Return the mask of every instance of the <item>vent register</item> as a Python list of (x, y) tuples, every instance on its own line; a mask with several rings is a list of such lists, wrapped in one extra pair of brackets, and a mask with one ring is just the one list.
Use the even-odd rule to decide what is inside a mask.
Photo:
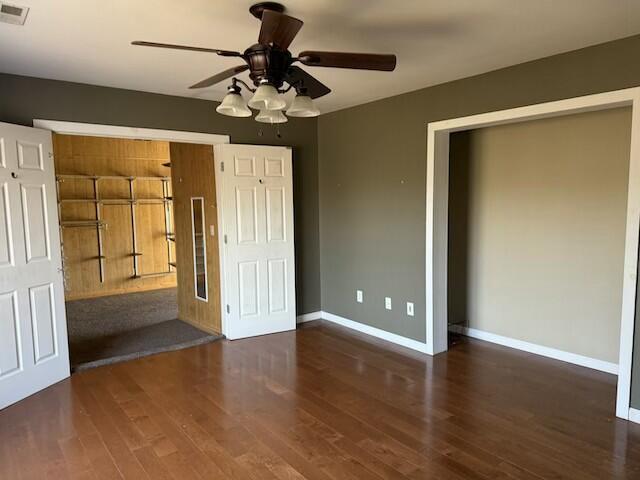
[(0, 2), (0, 22), (12, 24), (17, 25), (24, 25), (29, 9), (28, 7), (23, 7)]

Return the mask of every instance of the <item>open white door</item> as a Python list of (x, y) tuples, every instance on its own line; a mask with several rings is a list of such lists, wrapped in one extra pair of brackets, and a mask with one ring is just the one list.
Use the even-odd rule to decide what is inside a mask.
[(51, 135), (49, 131), (0, 123), (0, 409), (5, 407), (69, 376), (68, 350), (55, 178)]
[(235, 339), (296, 329), (295, 286), (295, 273), (293, 217), (292, 157), (290, 148), (265, 146), (227, 145), (215, 146), (216, 172), (216, 182), (218, 186), (218, 201), (221, 206), (220, 229), (225, 293), (223, 303), (223, 330), (228, 338)]

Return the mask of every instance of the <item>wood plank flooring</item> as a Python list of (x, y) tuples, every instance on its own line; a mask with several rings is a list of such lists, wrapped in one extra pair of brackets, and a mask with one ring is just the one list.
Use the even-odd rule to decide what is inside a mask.
[(432, 358), (323, 322), (310, 322), (297, 331), (232, 342), (224, 341), (83, 372), (0, 412), (0, 479), (61, 478), (68, 479), (396, 479), (576, 479), (591, 480), (640, 478), (640, 426), (613, 418), (616, 377), (478, 341), (464, 340), (447, 353)]

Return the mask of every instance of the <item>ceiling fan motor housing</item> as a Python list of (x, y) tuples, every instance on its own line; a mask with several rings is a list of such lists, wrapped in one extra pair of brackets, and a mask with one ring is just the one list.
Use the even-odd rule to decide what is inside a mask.
[(249, 77), (257, 87), (265, 79), (276, 88), (281, 88), (285, 80), (286, 73), (293, 61), (291, 53), (287, 50), (281, 49), (274, 45), (270, 45), (254, 44), (244, 52), (244, 56), (250, 67), (250, 72)]

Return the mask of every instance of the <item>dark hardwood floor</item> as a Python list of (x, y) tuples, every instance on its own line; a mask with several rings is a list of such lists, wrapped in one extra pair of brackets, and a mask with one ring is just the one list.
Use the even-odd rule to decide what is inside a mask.
[(640, 426), (614, 419), (615, 377), (601, 373), (482, 342), (466, 340), (454, 346), (448, 353), (432, 358), (323, 322), (310, 322), (297, 331), (232, 342), (224, 341), (83, 372), (0, 412), (0, 478), (165, 479), (372, 479), (395, 478), (426, 479), (589, 479), (640, 478)]

